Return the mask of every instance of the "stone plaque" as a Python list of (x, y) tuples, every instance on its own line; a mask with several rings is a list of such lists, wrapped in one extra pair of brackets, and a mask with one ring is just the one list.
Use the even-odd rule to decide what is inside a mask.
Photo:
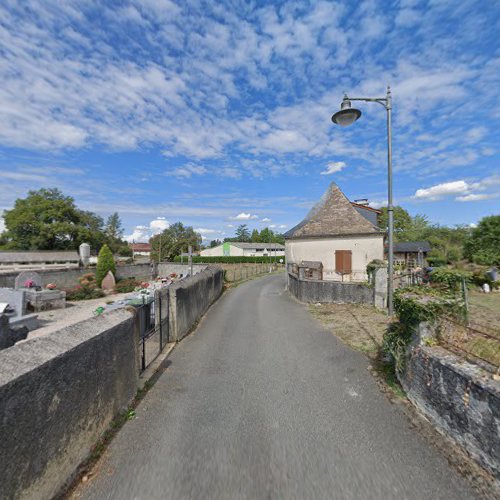
[(112, 271), (108, 271), (107, 275), (105, 277), (102, 282), (101, 287), (104, 290), (113, 290), (116, 284), (116, 281)]
[(31, 282), (32, 284), (31, 288), (38, 287), (42, 287), (42, 280), (39, 274), (34, 271), (23, 271), (16, 277), (15, 282), (15, 289), (28, 288), (28, 283)]

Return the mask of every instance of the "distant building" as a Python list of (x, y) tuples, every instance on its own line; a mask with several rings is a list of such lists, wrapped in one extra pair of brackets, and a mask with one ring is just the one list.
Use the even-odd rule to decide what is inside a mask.
[(205, 249), (200, 252), (200, 256), (252, 256), (250, 257), (259, 256), (285, 256), (285, 249), (284, 245), (277, 243), (258, 243), (236, 242), (225, 242), (215, 247)]
[(402, 265), (407, 269), (411, 269), (424, 266), (427, 262), (427, 256), (431, 249), (429, 242), (425, 241), (418, 241), (414, 242), (400, 242), (394, 243), (394, 263), (397, 264)]
[(129, 246), (133, 253), (133, 258), (140, 256), (149, 257), (150, 257), (151, 251), (151, 245), (148, 243), (129, 243)]
[(75, 250), (67, 251), (37, 250), (39, 251), (0, 251), (0, 268), (30, 268), (61, 267), (78, 267), (80, 263), (80, 256)]
[(384, 231), (377, 226), (379, 211), (360, 203), (351, 203), (334, 182), (326, 192), (302, 222), (285, 233), (287, 263), (297, 268), (304, 268), (305, 276), (310, 275), (311, 279), (321, 275), (323, 280), (361, 281), (367, 279), (366, 267), (369, 262), (375, 259), (384, 259)]

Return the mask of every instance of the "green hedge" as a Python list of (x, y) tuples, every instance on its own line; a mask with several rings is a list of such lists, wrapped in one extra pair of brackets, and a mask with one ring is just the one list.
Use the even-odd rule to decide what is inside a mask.
[[(284, 256), (276, 256), (260, 256), (256, 257), (242, 256), (193, 256), (192, 259), (193, 263), (260, 263), (279, 262), (280, 259), (285, 259)], [(181, 262), (180, 256), (176, 256), (174, 260), (176, 262)], [(182, 262), (187, 263), (188, 259), (187, 257), (184, 257)]]

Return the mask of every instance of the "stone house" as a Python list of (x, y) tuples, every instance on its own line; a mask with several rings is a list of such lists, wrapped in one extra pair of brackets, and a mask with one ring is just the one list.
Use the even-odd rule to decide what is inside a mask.
[[(336, 184), (332, 183), (319, 201), (311, 210), (303, 221), (285, 233), (286, 260), (288, 265), (302, 266), (302, 262), (316, 262), (322, 264), (322, 280), (351, 281), (363, 281), (367, 279), (366, 266), (371, 260), (384, 258), (384, 240), (385, 232), (377, 227), (373, 212), (369, 207), (356, 207), (349, 201)], [(365, 217), (364, 213), (369, 213), (369, 217)]]

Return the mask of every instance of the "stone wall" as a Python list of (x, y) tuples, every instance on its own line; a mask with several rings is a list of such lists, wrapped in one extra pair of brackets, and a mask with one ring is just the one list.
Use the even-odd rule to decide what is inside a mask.
[[(439, 347), (428, 347), (418, 342), (409, 348), (404, 370), (398, 377), (409, 398), (433, 423), (439, 430), (452, 438), (500, 480), (500, 383), (487, 376), (479, 367), (464, 360)], [(423, 328), (424, 337), (428, 336), (427, 328)]]
[(225, 281), (230, 282), (234, 282), (244, 280), (256, 276), (285, 269), (283, 265), (272, 263), (273, 264), (265, 263), (256, 264), (252, 263), (243, 263), (241, 264), (218, 264), (225, 270)]
[(73, 325), (45, 337), (35, 338), (0, 352), (0, 498), (52, 498), (72, 476), (81, 462), (89, 455), (92, 447), (116, 415), (127, 407), (136, 393), (139, 369), (138, 331), (134, 315), (127, 310), (121, 309)]
[(206, 269), (177, 283), (172, 284), (169, 288), (170, 292), (169, 301), (170, 314), (169, 341), (176, 341), (180, 340), (189, 332), (210, 306), (214, 302), (218, 299), (223, 290), (224, 279), (223, 270), (217, 266), (208, 266)]
[[(157, 263), (157, 270), (158, 276), (162, 277), (166, 277), (173, 273), (175, 273), (179, 275), (182, 274), (185, 276), (190, 273), (190, 266), (186, 263), (165, 262)], [(193, 274), (196, 274), (207, 268), (209, 264), (193, 264)]]
[[(71, 289), (79, 284), (79, 278), (85, 274), (90, 273), (95, 273), (95, 268), (63, 268), (61, 269), (35, 269), (31, 270), (39, 274), (42, 280), (42, 286), (52, 283), (56, 283), (59, 288), (64, 289)], [(140, 264), (117, 265), (116, 279), (120, 279), (134, 277), (138, 279), (150, 279), (151, 275), (151, 267), (149, 263), (144, 263)], [(20, 271), (0, 272), (0, 287), (5, 287), (14, 288), (15, 279)]]
[(317, 302), (324, 303), (361, 303), (374, 304), (374, 289), (365, 284), (361, 283), (326, 281), (300, 280), (296, 275), (289, 272), (288, 277), (288, 289), (300, 302), (313, 303)]

